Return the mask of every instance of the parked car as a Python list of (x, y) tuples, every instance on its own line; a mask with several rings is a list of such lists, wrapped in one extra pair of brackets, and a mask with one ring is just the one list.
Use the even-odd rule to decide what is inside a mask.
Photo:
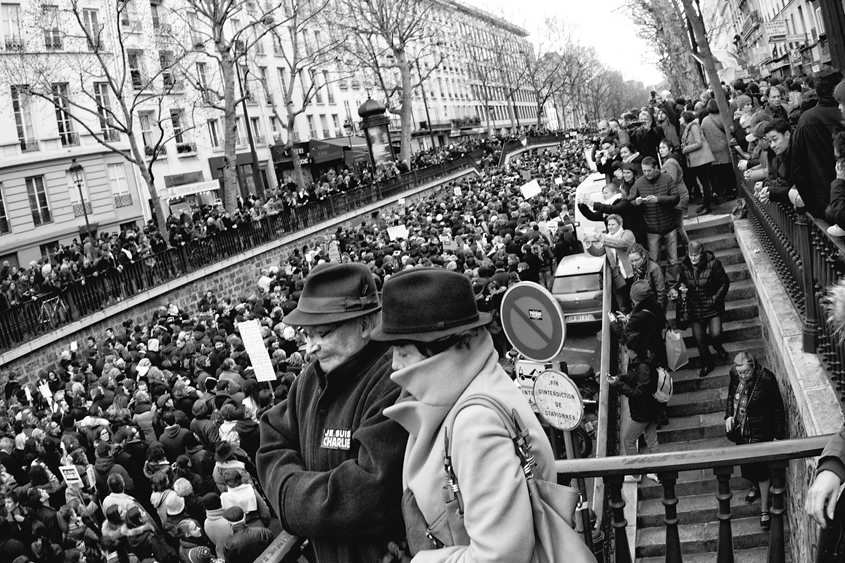
[(563, 310), (567, 324), (575, 323), (600, 322), (602, 318), (602, 271), (605, 260), (604, 256), (596, 257), (586, 253), (564, 256), (558, 265), (552, 285), (551, 291)]

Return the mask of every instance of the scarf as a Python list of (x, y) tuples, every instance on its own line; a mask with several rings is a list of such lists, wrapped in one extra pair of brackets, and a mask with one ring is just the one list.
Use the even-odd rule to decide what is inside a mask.
[[(757, 378), (752, 378), (747, 379), (740, 378), (734, 397), (734, 426), (740, 428), (741, 435), (745, 438), (746, 432), (745, 426), (747, 415), (747, 406), (756, 384)], [(754, 379), (754, 385), (749, 389), (748, 383)]]
[[(605, 246), (605, 251), (612, 264), (615, 264), (618, 268), (623, 278), (628, 279), (633, 273), (629, 260), (623, 260), (618, 253), (616, 248), (612, 248), (606, 245)], [(621, 240), (625, 231), (625, 228), (620, 228), (615, 234), (607, 233), (605, 238), (619, 239)]]

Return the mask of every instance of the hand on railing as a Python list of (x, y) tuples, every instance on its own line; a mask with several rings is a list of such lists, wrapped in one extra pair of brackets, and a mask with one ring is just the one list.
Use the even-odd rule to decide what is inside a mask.
[(807, 493), (805, 505), (805, 510), (822, 528), (826, 528), (828, 520), (832, 521), (834, 518), (834, 512), (837, 502), (840, 488), (842, 484), (840, 477), (832, 471), (822, 470), (817, 476)]

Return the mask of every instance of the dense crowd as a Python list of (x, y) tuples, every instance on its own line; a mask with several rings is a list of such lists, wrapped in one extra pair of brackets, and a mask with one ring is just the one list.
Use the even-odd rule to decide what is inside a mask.
[[(216, 558), (247, 563), (256, 558), (280, 528), (256, 479), (254, 461), (259, 439), (257, 421), (268, 408), (285, 399), (290, 385), (309, 358), (304, 351), (302, 333), (280, 320), (295, 307), (306, 275), (316, 265), (331, 259), (362, 262), (371, 268), (379, 285), (400, 270), (433, 264), (471, 276), (480, 308), (494, 312), (503, 290), (511, 281), (548, 279), (557, 259), (579, 249), (569, 211), (573, 189), (588, 173), (580, 145), (575, 142), (541, 154), (520, 157), (511, 167), (461, 181), (435, 195), (407, 205), (375, 223), (339, 230), (330, 239), (296, 250), (282, 263), (262, 271), (253, 294), (235, 297), (207, 294), (185, 311), (173, 304), (158, 309), (150, 318), (126, 322), (77, 343), (25, 385), (25, 374), (16, 374), (5, 387), (5, 401), (0, 412), (0, 469), (4, 499), (0, 538), (0, 560), (12, 562), (148, 561), (204, 563)], [(237, 327), (240, 322), (257, 318), (278, 379), (272, 385), (258, 383)], [(520, 196), (524, 169), (543, 185), (543, 193), (528, 200)], [(139, 234), (126, 231), (102, 244), (136, 248)], [(78, 254), (63, 255), (54, 270), (64, 271)], [(90, 249), (73, 247), (85, 263)], [(163, 241), (158, 233), (143, 232), (142, 238)], [(498, 335), (497, 348), (504, 354), (508, 343)], [(398, 236), (395, 226), (408, 229)]]

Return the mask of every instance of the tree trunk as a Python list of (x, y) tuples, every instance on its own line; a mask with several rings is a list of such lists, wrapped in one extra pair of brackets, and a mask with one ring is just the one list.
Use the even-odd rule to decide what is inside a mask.
[(239, 188), (236, 169), (237, 163), (236, 145), (237, 139), (236, 110), (235, 103), (235, 64), (227, 50), (218, 48), (222, 60), (220, 66), (224, 92), (224, 152), (223, 185), (224, 195), (223, 199), (226, 211), (233, 213), (237, 207), (237, 197), (239, 193)]
[(692, 0), (681, 0), (687, 17), (691, 23), (699, 50), (699, 56), (702, 60), (706, 75), (714, 94), (719, 110), (723, 125), (723, 131), (729, 144), (731, 139), (730, 131), (733, 125), (732, 114), (717, 71), (715, 63), (705, 32), (703, 23), (693, 5)]
[[(150, 171), (151, 165), (149, 167), (145, 165), (144, 155), (140, 149), (134, 135), (128, 135), (130, 146), (130, 150), (134, 159), (133, 163), (138, 167), (145, 182), (152, 200), (155, 213), (155, 221), (156, 227), (166, 238), (166, 232), (165, 227), (167, 215), (162, 201), (157, 192), (154, 182), (154, 178)], [(142, 206), (146, 202), (140, 202)]]
[(291, 115), (289, 104), (286, 104), (286, 110), (288, 113), (286, 125), (288, 143), (284, 150), (290, 150), (294, 173), (294, 179), (299, 189), (305, 189), (305, 182), (300, 158), (298, 152), (294, 150), (293, 145), (294, 145), (295, 115)]
[(412, 86), (411, 67), (407, 60), (407, 56), (404, 49), (395, 49), (395, 56), (400, 72), (402, 87), (400, 110), (400, 122), (401, 126), (400, 135), (401, 142), (399, 159), (410, 166), (411, 146), (413, 123)]

